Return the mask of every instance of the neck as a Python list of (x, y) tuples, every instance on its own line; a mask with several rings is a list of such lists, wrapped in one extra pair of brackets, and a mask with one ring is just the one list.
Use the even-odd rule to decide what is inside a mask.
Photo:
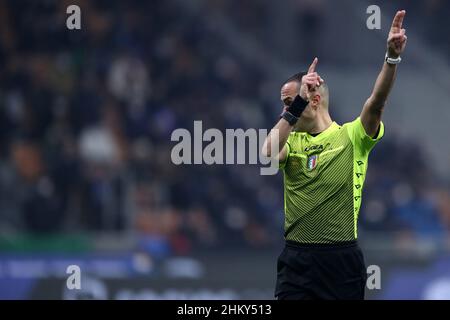
[(297, 131), (306, 132), (313, 134), (319, 133), (324, 131), (331, 126), (332, 122), (332, 120), (328, 112), (322, 112), (324, 113), (319, 113), (314, 119), (307, 121), (302, 121), (298, 126)]

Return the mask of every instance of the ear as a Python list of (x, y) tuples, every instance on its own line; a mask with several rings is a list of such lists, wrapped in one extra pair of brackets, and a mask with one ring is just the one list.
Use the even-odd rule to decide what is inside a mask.
[(321, 96), (318, 94), (314, 94), (311, 99), (310, 101), (311, 101), (313, 107), (317, 108), (320, 104), (321, 100)]

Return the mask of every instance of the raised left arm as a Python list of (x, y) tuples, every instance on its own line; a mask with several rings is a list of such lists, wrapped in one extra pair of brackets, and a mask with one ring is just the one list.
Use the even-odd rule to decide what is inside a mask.
[[(373, 137), (377, 134), (379, 127), (384, 106), (392, 87), (396, 76), (397, 65), (385, 61), (381, 71), (376, 80), (372, 93), (365, 103), (362, 110), (360, 117), (365, 130), (369, 136)], [(406, 12), (403, 10), (397, 12), (392, 23), (387, 42), (387, 57), (393, 59), (399, 58), (406, 45), (407, 37), (405, 34), (405, 29), (402, 29), (402, 25)]]

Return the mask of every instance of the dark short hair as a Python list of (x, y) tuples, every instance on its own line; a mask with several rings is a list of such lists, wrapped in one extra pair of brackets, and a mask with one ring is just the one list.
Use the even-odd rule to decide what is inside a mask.
[(293, 75), (286, 80), (283, 84), (289, 83), (290, 82), (294, 82), (301, 83), (301, 80), (303, 76), (307, 74), (307, 72), (302, 71)]

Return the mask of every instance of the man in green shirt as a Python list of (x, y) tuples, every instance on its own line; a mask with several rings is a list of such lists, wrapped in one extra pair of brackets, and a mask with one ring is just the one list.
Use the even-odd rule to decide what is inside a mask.
[[(280, 120), (275, 126), (264, 143), (263, 152), (266, 156), (277, 158), (284, 173), (285, 215), (285, 232), (286, 246), (278, 259), (277, 282), (275, 295), (280, 299), (363, 299), (367, 274), (362, 253), (357, 243), (357, 222), (361, 201), (362, 191), (367, 169), (368, 156), (373, 147), (384, 136), (384, 126), (381, 117), (386, 100), (394, 82), (397, 66), (401, 60), (400, 56), (405, 47), (407, 38), (402, 24), (406, 11), (397, 11), (389, 33), (384, 64), (374, 86), (373, 92), (364, 104), (361, 114), (354, 121), (340, 125), (333, 121), (328, 113), (329, 100), (328, 87), (315, 69), (319, 59), (315, 58), (308, 71), (291, 77), (281, 88), (281, 99), (286, 106)], [(272, 147), (278, 143), (278, 154), (271, 154)]]

